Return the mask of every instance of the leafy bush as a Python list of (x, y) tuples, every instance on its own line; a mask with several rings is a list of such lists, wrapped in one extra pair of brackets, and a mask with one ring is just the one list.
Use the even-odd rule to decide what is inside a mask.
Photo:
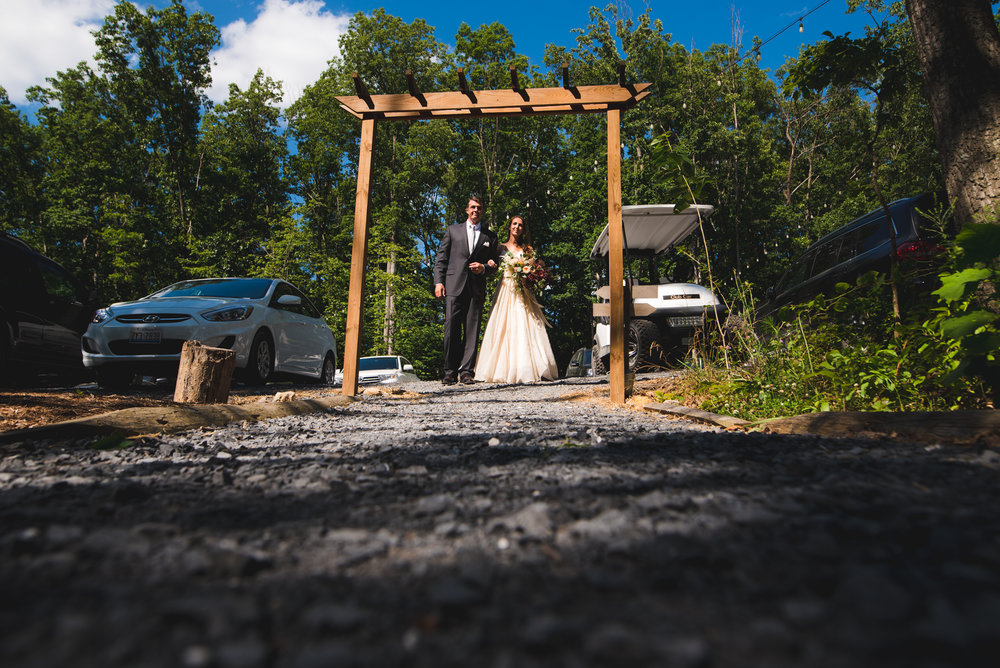
[[(806, 303), (785, 307), (772, 317), (755, 323), (753, 304), (744, 290), (729, 326), (706, 336), (699, 346), (703, 368), (693, 370), (693, 382), (700, 391), (710, 390), (702, 408), (753, 420), (811, 412), (837, 410), (884, 411), (949, 410), (987, 406), (982, 378), (961, 373), (972, 365), (969, 356), (990, 345), (991, 338), (957, 339), (952, 335), (956, 325), (939, 308), (935, 317), (927, 320), (936, 302), (926, 290), (907, 290), (904, 320), (897, 326), (893, 321), (888, 278), (873, 272), (859, 278), (855, 285), (839, 283), (830, 297), (820, 295)], [(903, 268), (903, 285), (915, 274)], [(724, 353), (730, 364), (722, 364)]]

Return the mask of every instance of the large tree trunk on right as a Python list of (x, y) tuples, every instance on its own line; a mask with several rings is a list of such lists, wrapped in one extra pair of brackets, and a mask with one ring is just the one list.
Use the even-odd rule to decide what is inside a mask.
[(905, 0), (925, 81), (925, 88), (932, 114), (949, 197), (956, 201), (956, 220), (961, 224), (971, 221), (1000, 206), (1000, 38), (989, 0)]

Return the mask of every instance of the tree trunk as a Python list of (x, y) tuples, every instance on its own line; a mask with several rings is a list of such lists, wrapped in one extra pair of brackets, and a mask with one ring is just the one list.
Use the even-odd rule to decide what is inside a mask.
[(188, 340), (183, 344), (177, 380), (175, 387), (174, 401), (178, 403), (193, 403), (200, 404), (227, 403), (236, 362), (233, 350), (205, 346), (195, 340)]
[(977, 220), (1000, 204), (1000, 170), (997, 159), (1000, 154), (1000, 38), (989, 0), (905, 0), (925, 83), (925, 89), (932, 114), (949, 197), (956, 202), (955, 216), (959, 224)]

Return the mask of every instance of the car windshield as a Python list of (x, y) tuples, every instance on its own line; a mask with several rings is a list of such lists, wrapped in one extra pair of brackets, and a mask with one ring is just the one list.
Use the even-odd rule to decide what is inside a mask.
[(173, 284), (148, 296), (148, 299), (171, 297), (184, 297), (189, 296), (258, 299), (263, 298), (272, 284), (272, 279), (246, 278), (235, 279), (208, 279), (185, 281)]
[(390, 356), (383, 356), (379, 357), (367, 357), (359, 359), (359, 371), (388, 370), (393, 370), (397, 369), (397, 361), (396, 357)]

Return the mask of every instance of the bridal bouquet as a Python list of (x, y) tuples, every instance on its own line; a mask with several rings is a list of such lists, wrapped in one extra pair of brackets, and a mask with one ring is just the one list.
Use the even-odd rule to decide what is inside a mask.
[(543, 262), (532, 253), (525, 253), (518, 257), (509, 252), (503, 257), (504, 275), (514, 279), (516, 291), (521, 292), (526, 289), (533, 294), (537, 294), (543, 290), (551, 277)]

